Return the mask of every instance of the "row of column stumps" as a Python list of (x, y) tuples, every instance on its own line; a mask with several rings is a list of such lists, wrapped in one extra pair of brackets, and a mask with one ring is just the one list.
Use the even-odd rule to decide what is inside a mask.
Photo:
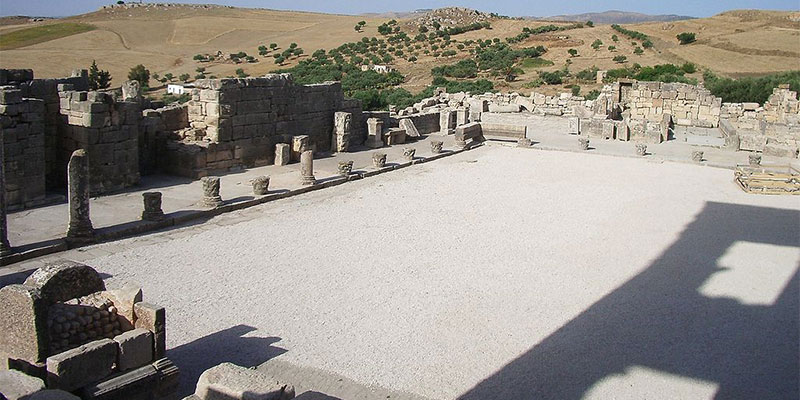
[[(752, 153), (748, 155), (748, 164), (751, 166), (760, 166), (762, 161), (762, 153)], [(691, 160), (697, 163), (705, 162), (704, 151), (696, 150), (691, 152)], [(643, 143), (635, 143), (635, 153), (639, 156), (647, 156), (647, 145)], [(589, 150), (590, 139), (583, 137), (578, 137), (579, 144), (579, 148), (584, 151)], [(523, 146), (521, 138), (517, 145)], [(531, 142), (527, 139), (529, 144)]]

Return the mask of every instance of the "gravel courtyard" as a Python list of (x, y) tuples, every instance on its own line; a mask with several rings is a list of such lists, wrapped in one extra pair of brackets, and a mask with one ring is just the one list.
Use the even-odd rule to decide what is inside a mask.
[(203, 370), (225, 360), (252, 367), (274, 358), (301, 366), (335, 372), (362, 384), (374, 385), (435, 399), (606, 398), (792, 398), (798, 391), (798, 270), (800, 266), (800, 202), (797, 197), (748, 195), (733, 184), (733, 171), (694, 165), (575, 153), (520, 149), (493, 144), (465, 153), (375, 177), (217, 217), (210, 223), (121, 242), (128, 249), (86, 262), (109, 276), (109, 287), (125, 280), (143, 285), (145, 300), (167, 307), (169, 357), (175, 360), (189, 381)]

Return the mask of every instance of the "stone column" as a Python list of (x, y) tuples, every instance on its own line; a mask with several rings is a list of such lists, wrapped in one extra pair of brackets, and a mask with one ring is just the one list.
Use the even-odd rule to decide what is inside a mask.
[(0, 136), (0, 257), (10, 254), (12, 251), (8, 238), (5, 192), (5, 183), (4, 140), (2, 136)]
[(695, 162), (699, 162), (698, 163), (703, 161), (704, 153), (703, 151), (692, 151), (691, 155), (691, 159)]
[(588, 150), (589, 148), (589, 144), (590, 142), (588, 138), (581, 137), (577, 140), (579, 140), (579, 146), (581, 150)]
[(142, 192), (144, 207), (141, 217), (141, 219), (147, 221), (160, 221), (164, 219), (164, 214), (162, 208), (162, 192)]
[(384, 143), (382, 138), (383, 126), (383, 120), (376, 118), (367, 118), (368, 135), (366, 143), (365, 143), (367, 147), (374, 148), (378, 148), (383, 147)]
[(452, 133), (451, 127), (453, 120), (453, 115), (452, 111), (448, 109), (440, 110), (440, 135), (447, 135)]
[(416, 150), (413, 148), (404, 148), (403, 151), (403, 155), (404, 159), (409, 160), (407, 161), (412, 161), (414, 158)]
[(637, 143), (636, 145), (635, 143), (636, 154), (640, 156), (645, 156), (647, 153), (647, 145), (642, 143)]
[(383, 153), (374, 153), (372, 157), (374, 167), (378, 168), (382, 168), (386, 166), (387, 156), (387, 154)]
[(217, 207), (223, 204), (220, 194), (220, 177), (203, 177), (201, 179), (203, 187), (204, 198), (202, 203), (207, 207)]
[(435, 141), (435, 140), (430, 142), (431, 150), (432, 154), (438, 154), (442, 152), (443, 145), (443, 141)]
[(91, 242), (94, 240), (94, 231), (90, 217), (89, 173), (88, 156), (83, 148), (72, 153), (68, 166), (68, 200), (70, 216), (67, 234), (67, 240), (74, 243)]
[(313, 171), (313, 152), (309, 150), (302, 152), (300, 160), (301, 178), (301, 185), (312, 185), (316, 183)]

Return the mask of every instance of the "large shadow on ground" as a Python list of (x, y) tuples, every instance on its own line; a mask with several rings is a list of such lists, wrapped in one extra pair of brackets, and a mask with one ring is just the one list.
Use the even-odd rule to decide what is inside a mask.
[(460, 399), (581, 399), (592, 386), (609, 375), (625, 373), (629, 367), (640, 366), (680, 376), (714, 382), (718, 387), (716, 399), (797, 399), (800, 368), (798, 316), (800, 312), (798, 266), (792, 264), (793, 275), (775, 302), (767, 306), (746, 305), (733, 298), (711, 298), (700, 293), (699, 289), (712, 275), (726, 269), (718, 265), (718, 259), (737, 241), (784, 246), (800, 246), (800, 211), (716, 203), (707, 203), (703, 210), (668, 249), (644, 271), (596, 303), (531, 349), (462, 395)]
[(204, 371), (221, 363), (228, 362), (245, 367), (255, 367), (273, 358), (286, 352), (286, 350), (272, 345), (282, 339), (278, 337), (245, 337), (245, 335), (258, 329), (245, 325), (236, 325), (177, 347), (168, 350), (167, 355), (180, 369), (180, 387), (178, 391), (179, 398), (193, 393), (199, 377)]

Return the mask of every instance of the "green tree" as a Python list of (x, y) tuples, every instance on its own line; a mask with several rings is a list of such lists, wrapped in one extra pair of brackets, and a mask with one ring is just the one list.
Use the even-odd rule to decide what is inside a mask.
[(573, 85), (571, 88), (571, 92), (573, 96), (579, 96), (581, 89), (582, 88), (578, 85)]
[(624, 63), (627, 61), (627, 57), (623, 55), (618, 55), (613, 58), (613, 61), (617, 63)]
[(615, 43), (619, 41), (619, 39), (617, 35), (615, 34), (611, 36), (612, 40), (612, 41), (616, 42)]
[(180, 75), (178, 79), (181, 81), (185, 82), (189, 80), (190, 78), (190, 74), (186, 73), (184, 73)]
[(206, 69), (205, 67), (198, 67), (197, 69), (196, 67), (196, 72), (201, 74), (205, 73)]
[(612, 45), (613, 46), (608, 46), (608, 50), (612, 52), (616, 50), (616, 47)]
[(419, 28), (419, 32), (422, 33), (427, 33), (428, 31), (428, 30), (427, 26), (423, 25), (422, 24)]
[(276, 55), (279, 57), (275, 57), (275, 64), (280, 65), (281, 65), (285, 62), (285, 58), (281, 55)]
[(289, 47), (290, 49), (294, 49), (298, 47), (297, 43), (293, 43), (295, 42), (291, 43)]
[(603, 43), (600, 39), (596, 39), (591, 45), (591, 46), (594, 50), (598, 50), (600, 46), (604, 45), (603, 44)]
[(651, 40), (647, 39), (642, 42), (642, 47), (645, 49), (649, 49), (653, 47), (653, 43)]
[(170, 82), (174, 79), (174, 75), (171, 73), (166, 73), (164, 76), (165, 79)]
[(695, 33), (688, 32), (684, 32), (679, 34), (675, 36), (680, 42), (681, 45), (684, 45), (692, 43), (696, 41), (696, 37)]
[(96, 90), (108, 88), (110, 86), (111, 76), (109, 72), (104, 70), (100, 70), (96, 64), (96, 63), (93, 59), (92, 65), (90, 66), (88, 78), (89, 80), (89, 86), (91, 90)]
[(578, 55), (578, 51), (576, 49), (572, 48), (568, 50), (568, 54), (569, 53), (571, 57), (577, 57)]
[(270, 43), (269, 48), (272, 50), (274, 50), (279, 46), (275, 43)]
[(150, 71), (141, 64), (132, 67), (128, 74), (128, 80), (135, 80), (140, 83), (141, 87), (145, 88), (149, 87)]
[(238, 78), (245, 78), (249, 76), (242, 68), (239, 68), (235, 70), (235, 72)]
[(589, 20), (584, 24), (589, 27), (593, 27), (594, 25), (593, 21)]
[(642, 48), (637, 46), (634, 50), (634, 54), (639, 55), (643, 54), (644, 52)]

